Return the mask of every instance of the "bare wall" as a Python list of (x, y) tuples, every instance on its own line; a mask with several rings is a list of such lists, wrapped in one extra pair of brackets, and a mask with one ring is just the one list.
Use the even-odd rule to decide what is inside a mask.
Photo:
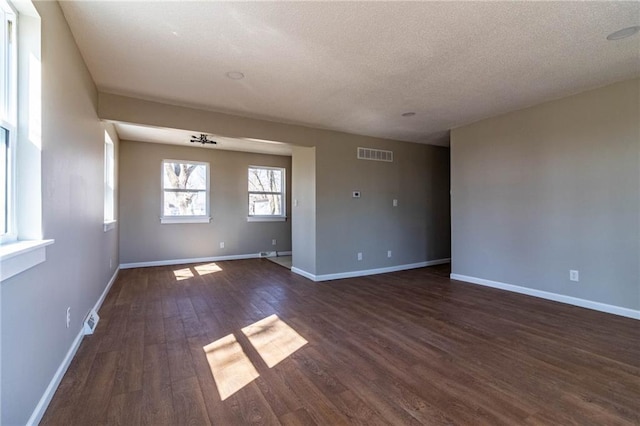
[[(102, 118), (155, 126), (195, 129), (230, 137), (246, 137), (284, 142), (303, 147), (316, 147), (315, 165), (316, 175), (315, 187), (316, 227), (315, 262), (316, 274), (341, 273), (411, 264), (450, 258), (449, 171), (449, 148), (402, 142), (235, 116), (109, 94), (99, 93), (99, 111)], [(396, 163), (384, 164), (355, 160), (357, 146), (389, 149), (396, 152)], [(354, 205), (350, 195), (353, 189), (363, 190), (363, 197)], [(362, 261), (355, 260), (357, 251), (367, 251)], [(399, 201), (399, 206), (392, 210), (391, 203), (395, 195)], [(392, 250), (392, 258), (387, 258), (387, 250)]]
[[(349, 272), (413, 264), (433, 260), (448, 259), (450, 255), (449, 186), (449, 149), (430, 145), (352, 137), (348, 135), (336, 135), (335, 139), (316, 146), (317, 196), (317, 275)], [(394, 151), (394, 162), (357, 160), (357, 146)], [(352, 198), (352, 191), (360, 191), (361, 198)], [(393, 206), (393, 199), (398, 200), (397, 208)], [(362, 253), (362, 261), (357, 259), (358, 252)], [(393, 253), (388, 257), (389, 250)]]
[[(2, 389), (2, 425), (22, 425), (26, 423), (81, 329), (83, 319), (105, 288), (117, 264), (117, 230), (103, 233), (103, 158), (104, 130), (97, 116), (97, 92), (57, 2), (37, 2), (35, 6), (41, 17), (42, 91), (42, 222), (44, 238), (55, 239), (55, 243), (46, 248), (47, 261), (1, 283), (2, 349), (1, 383)], [(71, 307), (71, 326), (65, 328), (66, 307)], [(109, 259), (114, 256), (113, 268), (109, 268)]]
[[(452, 130), (451, 140), (452, 208), (452, 273), (525, 287), (636, 310), (640, 307), (640, 79), (615, 84)], [(579, 283), (569, 281), (569, 269), (579, 270)]]
[(316, 274), (316, 163), (315, 148), (297, 147), (293, 148), (292, 165), (292, 196), (293, 204), (292, 227), (292, 247), (293, 251), (292, 266), (312, 274)]
[[(261, 251), (291, 251), (291, 245), (291, 157), (227, 151), (207, 148), (148, 143), (131, 141), (121, 141), (119, 162), (120, 202), (120, 255), (122, 264), (144, 262), (188, 259), (206, 257), (255, 254)], [(211, 223), (189, 224), (161, 224), (159, 218), (161, 210), (161, 163), (163, 159), (202, 161), (210, 163)], [(287, 186), (287, 212), (290, 218), (285, 222), (247, 222), (248, 206), (247, 170), (249, 165), (282, 167), (286, 168)], [(278, 245), (272, 246), (272, 239), (276, 239)], [(220, 248), (220, 242), (225, 242), (225, 248)]]

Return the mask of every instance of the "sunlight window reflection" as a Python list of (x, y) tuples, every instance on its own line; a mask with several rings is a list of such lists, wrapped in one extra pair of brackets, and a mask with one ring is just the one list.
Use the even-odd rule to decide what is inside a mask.
[(293, 329), (278, 317), (274, 314), (242, 329), (243, 332), (260, 355), (266, 364), (271, 368), (288, 357), (303, 346), (308, 342)]
[(201, 275), (211, 274), (212, 273), (222, 271), (222, 269), (215, 263), (208, 263), (210, 264), (199, 265), (194, 267), (198, 274)]
[(233, 334), (230, 334), (208, 345), (203, 347), (222, 402), (257, 378), (259, 374), (245, 353)]

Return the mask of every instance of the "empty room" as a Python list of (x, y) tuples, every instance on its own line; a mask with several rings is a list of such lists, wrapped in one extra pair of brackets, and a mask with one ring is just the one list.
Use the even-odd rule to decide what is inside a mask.
[(0, 423), (4, 425), (441, 425), (639, 425), (640, 413), (640, 2), (563, 2), (507, 1), (387, 2), (54, 1), (0, 0)]

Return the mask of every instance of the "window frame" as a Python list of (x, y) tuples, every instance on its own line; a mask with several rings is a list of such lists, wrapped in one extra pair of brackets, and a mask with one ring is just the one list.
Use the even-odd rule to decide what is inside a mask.
[[(249, 165), (247, 169), (247, 222), (265, 222), (286, 221), (286, 176), (286, 168), (273, 166), (263, 166)], [(281, 171), (281, 192), (261, 191), (249, 191), (249, 174), (252, 169), (278, 170)], [(280, 208), (281, 214), (277, 215), (255, 215), (250, 213), (250, 202), (252, 194), (257, 194), (280, 195)]]
[(115, 186), (115, 145), (108, 131), (105, 128), (104, 133), (104, 225), (103, 223), (104, 232), (114, 229), (116, 221)]
[[(16, 164), (17, 122), (18, 84), (17, 74), (18, 70), (17, 29), (18, 21), (18, 13), (8, 1), (0, 0), (0, 54), (4, 59), (4, 65), (0, 71), (0, 92), (4, 94), (0, 101), (0, 128), (7, 133), (6, 144), (5, 171), (5, 194), (3, 202), (5, 211), (5, 232), (0, 232), (0, 244), (15, 242), (18, 236), (16, 218)], [(11, 33), (9, 33), (9, 21)]]
[[(160, 220), (161, 224), (199, 223), (207, 223), (211, 222), (210, 211), (210, 163), (190, 160), (163, 159), (161, 163), (161, 176), (160, 183), (161, 187)], [(165, 215), (164, 211), (165, 199), (165, 193), (167, 190), (171, 191), (175, 188), (170, 188), (166, 189), (164, 185), (165, 171), (165, 163), (173, 163), (199, 165), (205, 165), (205, 190), (193, 190), (193, 192), (205, 192), (205, 215)], [(176, 188), (175, 192), (184, 191)]]

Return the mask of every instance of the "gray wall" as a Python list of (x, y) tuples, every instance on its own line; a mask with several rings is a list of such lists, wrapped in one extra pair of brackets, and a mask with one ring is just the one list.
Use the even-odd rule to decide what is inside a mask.
[[(117, 230), (103, 233), (103, 156), (104, 130), (97, 116), (97, 92), (60, 10), (57, 2), (38, 2), (36, 6), (42, 21), (42, 218), (44, 238), (55, 239), (55, 244), (46, 247), (47, 261), (1, 283), (2, 417), (0, 423), (4, 425), (22, 425), (27, 421), (81, 328), (82, 321), (103, 291), (114, 271), (108, 264), (111, 257), (115, 268), (118, 262)], [(67, 329), (65, 325), (66, 307), (71, 307), (71, 326)]]
[[(640, 80), (630, 80), (487, 120), (451, 131), (452, 212), (452, 273), (537, 289), (632, 309), (640, 309)], [(580, 270), (580, 283), (569, 281), (569, 269)]]
[[(320, 144), (316, 147), (317, 195), (317, 274), (321, 275), (389, 267), (450, 258), (449, 188), (449, 149), (435, 146), (389, 141), (359, 139), (355, 137), (338, 137), (326, 143)], [(394, 162), (385, 162), (358, 160), (356, 154), (358, 146), (394, 151)], [(352, 198), (353, 190), (361, 191), (361, 198)], [(357, 261), (357, 252), (363, 253), (363, 260)], [(392, 199), (398, 199), (398, 206), (393, 208)], [(387, 250), (392, 250), (392, 258), (387, 257)]]
[(312, 274), (316, 274), (316, 161), (315, 148), (293, 147), (292, 166), (292, 197), (294, 201), (292, 219), (292, 247), (293, 253), (292, 266)]
[[(186, 129), (197, 129), (222, 136), (270, 140), (299, 146), (316, 148), (316, 274), (340, 273), (402, 265), (446, 258), (450, 258), (449, 171), (449, 149), (382, 139), (296, 125), (272, 122), (189, 108), (109, 94), (99, 93), (99, 114), (104, 119), (138, 123), (145, 125)], [(355, 160), (357, 146), (394, 150), (397, 162), (389, 164)], [(363, 190), (363, 197), (354, 205), (350, 195), (353, 189)], [(394, 197), (399, 199), (399, 206), (393, 210), (390, 203)], [(363, 261), (356, 261), (357, 251), (363, 251)], [(391, 260), (386, 257), (387, 249), (394, 251)], [(294, 252), (294, 263), (304, 261), (298, 257)], [(131, 257), (122, 253), (124, 263)], [(120, 249), (125, 250), (126, 245), (123, 241)]]
[[(291, 157), (237, 152), (197, 147), (190, 147), (129, 141), (121, 141), (119, 163), (120, 177), (120, 255), (122, 264), (131, 263), (232, 255), (255, 254), (261, 251), (291, 251), (291, 222), (247, 222), (248, 206), (247, 170), (249, 165), (285, 167), (287, 179), (287, 212), (290, 217)], [(193, 224), (161, 224), (159, 220), (161, 197), (161, 163), (163, 159), (202, 161), (210, 163), (211, 223)], [(272, 238), (277, 240), (277, 246), (272, 246)], [(219, 245), (220, 241), (226, 243), (223, 250)]]

